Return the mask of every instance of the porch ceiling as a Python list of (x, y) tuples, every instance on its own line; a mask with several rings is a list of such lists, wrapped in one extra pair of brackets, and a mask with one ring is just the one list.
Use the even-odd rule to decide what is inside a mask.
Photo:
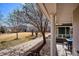
[(58, 3), (43, 3), (45, 4), (40, 3), (40, 5), (39, 3), (40, 7), (45, 15), (46, 15), (48, 19), (50, 19), (50, 15), (52, 15), (56, 14), (56, 24), (61, 24), (62, 25), (64, 23), (72, 23), (73, 17), (73, 13), (74, 9), (78, 6), (77, 2), (76, 4), (70, 3), (62, 3), (64, 4), (60, 3), (56, 4)]

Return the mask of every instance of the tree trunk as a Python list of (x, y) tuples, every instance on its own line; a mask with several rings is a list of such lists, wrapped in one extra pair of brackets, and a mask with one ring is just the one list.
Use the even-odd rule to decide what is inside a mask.
[(43, 43), (35, 50), (40, 51), (46, 43), (45, 32), (42, 32), (43, 38)]
[(18, 31), (16, 34), (16, 41), (18, 38)]
[(43, 38), (43, 43), (38, 47), (36, 49), (32, 50), (30, 54), (27, 55), (34, 56), (40, 56), (40, 51), (44, 46), (46, 43), (45, 32), (42, 32)]
[(32, 36), (34, 36), (34, 32), (32, 30)]
[(45, 32), (42, 32), (43, 38), (43, 44), (46, 44)]
[(35, 32), (36, 38), (38, 36), (38, 32)]
[(42, 32), (43, 38), (43, 43), (37, 48), (37, 52), (38, 50), (40, 53), (40, 51), (46, 43), (45, 32)]

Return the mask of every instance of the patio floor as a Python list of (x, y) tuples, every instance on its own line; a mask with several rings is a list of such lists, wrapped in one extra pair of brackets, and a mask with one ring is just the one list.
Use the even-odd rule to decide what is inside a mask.
[(58, 56), (72, 56), (71, 52), (68, 50), (67, 46), (60, 43), (56, 43), (58, 44), (55, 46), (57, 46)]
[[(67, 46), (62, 44), (63, 43), (58, 43), (56, 44), (58, 56), (72, 56), (71, 52), (68, 50)], [(41, 55), (46, 56), (50, 56), (50, 40), (52, 39), (47, 39), (47, 43), (43, 48), (41, 51)]]

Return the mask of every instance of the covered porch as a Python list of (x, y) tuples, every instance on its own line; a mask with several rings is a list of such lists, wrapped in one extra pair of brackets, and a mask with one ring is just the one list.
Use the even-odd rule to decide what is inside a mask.
[[(78, 34), (79, 36), (78, 30), (79, 30), (78, 26), (79, 20), (78, 21), (79, 17), (79, 10), (78, 12), (79, 8), (79, 6), (78, 8), (79, 4), (67, 3), (62, 3), (64, 4), (60, 3), (45, 3), (43, 4), (39, 3), (38, 6), (39, 4), (41, 11), (45, 14), (43, 15), (47, 15), (45, 16), (50, 20), (51, 24), (51, 37), (50, 44), (51, 42), (50, 46), (50, 50), (51, 56), (56, 56), (57, 49), (58, 48), (56, 47), (61, 48), (61, 45), (57, 46), (55, 45), (57, 44), (56, 41), (56, 37), (59, 37), (67, 39), (66, 35), (67, 36), (71, 37), (73, 34), (73, 40), (72, 44), (73, 42), (72, 47), (72, 51), (71, 55), (75, 55), (74, 56), (78, 55), (79, 51), (79, 39)], [(64, 31), (59, 29), (59, 27), (63, 27), (64, 28), (65, 27), (65, 30)], [(64, 32), (64, 33), (59, 34), (59, 31)], [(68, 29), (66, 31), (66, 27), (70, 29)], [(65, 47), (66, 48), (64, 45), (63, 48)], [(64, 26), (62, 26), (63, 24)], [(64, 25), (65, 24), (67, 25)], [(68, 25), (69, 24), (71, 25)], [(72, 32), (74, 33), (71, 33)]]

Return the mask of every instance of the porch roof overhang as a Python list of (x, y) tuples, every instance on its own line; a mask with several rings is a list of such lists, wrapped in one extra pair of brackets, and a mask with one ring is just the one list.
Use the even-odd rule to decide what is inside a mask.
[(75, 8), (76, 8), (78, 4), (70, 3), (61, 3), (63, 4), (59, 3), (39, 3), (37, 4), (41, 7), (40, 8), (42, 11), (50, 21), (50, 16), (53, 15), (51, 16), (56, 15), (56, 19), (55, 17), (56, 23), (55, 21), (56, 25), (60, 25), (70, 23), (72, 23), (73, 17), (73, 12)]
[(50, 16), (52, 15), (52, 16), (56, 14), (56, 3), (49, 3), (43, 4), (45, 3), (40, 3), (37, 5), (39, 5), (42, 11), (49, 20), (50, 20)]

